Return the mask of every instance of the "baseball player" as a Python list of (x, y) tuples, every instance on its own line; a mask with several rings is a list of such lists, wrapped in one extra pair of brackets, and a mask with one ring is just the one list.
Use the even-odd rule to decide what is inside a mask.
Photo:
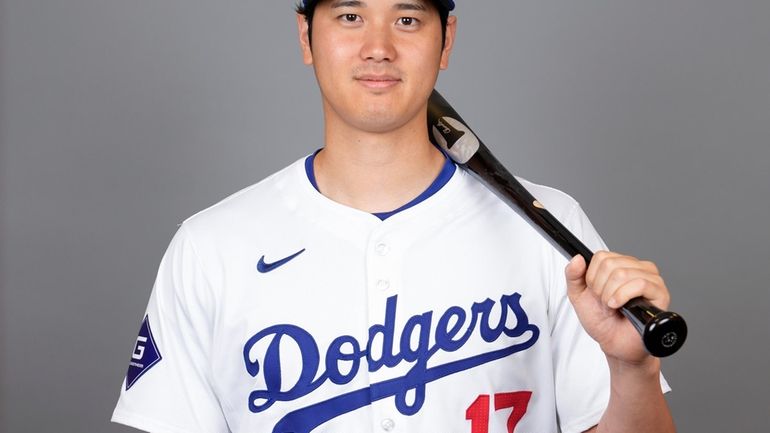
[(298, 7), (297, 22), (304, 63), (313, 66), (322, 95), (325, 129), (324, 148), (184, 221), (163, 258), (112, 420), (153, 433), (211, 433), (240, 432), (307, 433), (420, 432), (483, 433), (674, 432), (663, 394), (669, 389), (660, 374), (660, 362), (646, 353), (635, 330), (615, 309), (637, 295), (662, 308), (668, 307), (668, 291), (654, 264), (608, 251), (576, 201), (557, 190), (525, 182), (525, 186), (597, 254), (588, 269), (580, 257), (569, 261), (528, 223), (429, 142), (426, 127), (426, 104), (440, 70), (447, 67), (457, 24), (452, 0), (308, 0)]

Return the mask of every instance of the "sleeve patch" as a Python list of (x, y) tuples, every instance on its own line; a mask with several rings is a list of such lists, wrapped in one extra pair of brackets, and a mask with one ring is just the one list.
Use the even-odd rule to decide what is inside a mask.
[(154, 340), (149, 321), (149, 317), (145, 316), (141, 326), (131, 358), (126, 377), (126, 390), (129, 390), (137, 381), (142, 376), (162, 359), (160, 352)]

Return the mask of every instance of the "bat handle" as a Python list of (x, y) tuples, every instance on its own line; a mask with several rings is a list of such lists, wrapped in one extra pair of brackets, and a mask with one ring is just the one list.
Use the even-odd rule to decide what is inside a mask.
[[(630, 321), (641, 336), (646, 350), (655, 357), (666, 357), (675, 353), (685, 342), (687, 335), (687, 326), (685, 320), (677, 313), (659, 309), (643, 298), (637, 297), (629, 301), (620, 308), (620, 312)], [(579, 242), (573, 242), (571, 246), (573, 252), (581, 255), (586, 259), (586, 263), (590, 263), (593, 255), (587, 247)]]
[(652, 355), (656, 357), (666, 357), (673, 354), (684, 344), (687, 334), (687, 326), (685, 320), (675, 312), (664, 311), (656, 307), (643, 298), (634, 298), (621, 307), (620, 311), (633, 325), (642, 337), (645, 348)]

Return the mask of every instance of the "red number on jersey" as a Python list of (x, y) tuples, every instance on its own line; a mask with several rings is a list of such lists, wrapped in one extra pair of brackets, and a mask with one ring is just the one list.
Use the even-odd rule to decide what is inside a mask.
[(471, 420), (471, 433), (488, 433), (489, 405), (489, 395), (479, 395), (474, 402), (470, 405), (466, 411), (466, 420)]
[(522, 418), (526, 412), (532, 392), (528, 391), (495, 394), (495, 411), (507, 408), (513, 408), (512, 412), (507, 421), (507, 427), (508, 433), (513, 433), (517, 424)]
[[(526, 413), (532, 392), (528, 391), (518, 391), (520, 392), (500, 393), (494, 395), (494, 401), (495, 411), (508, 408), (512, 408), (512, 412), (508, 419), (506, 424), (508, 433), (513, 433), (518, 423)], [(469, 407), (466, 411), (466, 420), (471, 420), (471, 433), (488, 433), (489, 429), (489, 421), (490, 395), (479, 395)]]

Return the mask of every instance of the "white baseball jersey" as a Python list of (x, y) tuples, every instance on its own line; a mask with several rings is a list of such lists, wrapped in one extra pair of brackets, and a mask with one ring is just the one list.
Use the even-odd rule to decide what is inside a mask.
[[(112, 420), (154, 433), (362, 433), (366, 432), (517, 433), (580, 432), (598, 423), (609, 399), (609, 372), (603, 352), (583, 330), (566, 295), (564, 268), (568, 260), (536, 229), (462, 169), (446, 171), (452, 177), (436, 191), (385, 219), (338, 204), (321, 195), (309, 181), (306, 161), (300, 161), (183, 222), (164, 257)], [(547, 208), (592, 249), (604, 248), (602, 242), (576, 202), (557, 190), (522, 182)]]

